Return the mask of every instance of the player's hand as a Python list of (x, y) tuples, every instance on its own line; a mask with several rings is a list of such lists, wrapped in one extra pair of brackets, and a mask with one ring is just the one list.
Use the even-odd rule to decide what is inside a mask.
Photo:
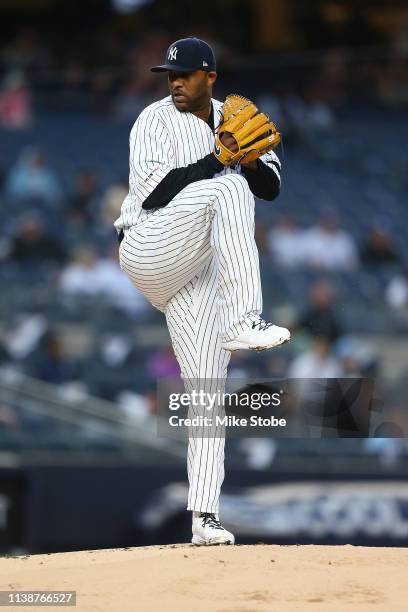
[(224, 132), (220, 138), (221, 141), (224, 146), (234, 153), (238, 152), (238, 145), (235, 139), (230, 132)]
[[(220, 139), (223, 144), (230, 150), (234, 153), (238, 152), (238, 147), (237, 143), (235, 139), (230, 132), (226, 132), (222, 134)], [(257, 170), (257, 162), (253, 161), (245, 162), (245, 160), (242, 160), (241, 165), (253, 170)]]

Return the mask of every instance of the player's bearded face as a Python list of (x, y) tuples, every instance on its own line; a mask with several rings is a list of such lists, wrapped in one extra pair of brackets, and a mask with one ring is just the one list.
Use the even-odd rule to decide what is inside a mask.
[(216, 74), (212, 72), (207, 72), (200, 70), (192, 72), (168, 72), (168, 79), (169, 88), (173, 102), (178, 110), (182, 112), (194, 112), (203, 108), (204, 104), (208, 104), (208, 100), (211, 96), (211, 91), (212, 85), (216, 78)]

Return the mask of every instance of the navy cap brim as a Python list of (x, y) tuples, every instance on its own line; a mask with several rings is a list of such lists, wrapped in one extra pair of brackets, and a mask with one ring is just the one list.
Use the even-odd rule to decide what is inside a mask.
[(155, 72), (164, 72), (168, 71), (183, 72), (192, 72), (196, 70), (195, 68), (188, 68), (184, 66), (182, 66), (171, 64), (164, 64), (166, 65), (161, 65), (150, 68), (150, 71)]

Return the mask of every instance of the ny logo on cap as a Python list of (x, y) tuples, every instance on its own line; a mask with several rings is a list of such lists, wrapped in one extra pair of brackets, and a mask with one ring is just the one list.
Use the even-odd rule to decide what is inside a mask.
[(168, 59), (171, 60), (175, 60), (177, 55), (178, 50), (177, 47), (173, 47), (169, 49)]

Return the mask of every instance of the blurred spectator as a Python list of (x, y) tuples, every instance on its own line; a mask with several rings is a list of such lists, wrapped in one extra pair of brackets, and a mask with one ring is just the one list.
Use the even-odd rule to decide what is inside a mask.
[(4, 432), (7, 433), (14, 434), (18, 432), (20, 428), (20, 422), (16, 410), (12, 407), (4, 403), (0, 403), (0, 433)]
[(317, 131), (330, 131), (335, 127), (336, 121), (335, 115), (329, 105), (323, 98), (325, 92), (320, 92), (318, 88), (311, 88), (305, 92), (305, 96), (307, 112), (307, 123), (311, 133), (313, 134)]
[(342, 377), (357, 378), (362, 376), (362, 373), (359, 361), (356, 354), (352, 352), (342, 355), (341, 362), (341, 366), (343, 371), (342, 373)]
[(334, 107), (338, 107), (339, 105), (343, 105), (347, 97), (347, 93), (350, 81), (349, 51), (345, 48), (338, 47), (322, 54), (322, 61), (321, 70), (314, 74), (314, 87), (320, 91), (321, 95), (324, 95), (326, 102)]
[(400, 263), (400, 256), (397, 252), (393, 242), (392, 234), (388, 225), (385, 223), (382, 225), (377, 224), (373, 226), (366, 242), (362, 247), (361, 252), (361, 260), (367, 265)]
[(23, 129), (28, 127), (31, 123), (32, 118), (31, 105), (31, 98), (28, 86), (23, 74), (16, 71), (11, 73), (7, 74), (2, 84), (0, 92), (0, 126), (7, 129)]
[(311, 228), (305, 232), (303, 242), (303, 260), (306, 266), (331, 270), (352, 270), (358, 265), (358, 253), (352, 236), (345, 231), (339, 228), (337, 218), (333, 213), (322, 215), (317, 226)]
[(107, 333), (97, 337), (93, 353), (84, 372), (84, 380), (91, 394), (110, 400), (114, 400), (125, 391), (142, 392), (151, 384), (145, 373), (140, 355), (140, 348), (134, 346), (131, 334), (115, 333)]
[(387, 303), (391, 308), (396, 309), (400, 309), (408, 307), (408, 268), (403, 273), (394, 277), (389, 283), (386, 289), (385, 299)]
[(128, 77), (124, 86), (120, 92), (116, 102), (116, 114), (122, 118), (127, 118), (134, 119), (144, 107), (154, 99), (158, 99), (168, 95), (168, 91), (166, 79), (157, 79), (146, 67), (154, 65), (162, 61), (163, 53), (163, 49), (166, 49), (171, 41), (170, 41), (168, 32), (163, 32), (152, 29), (144, 34), (145, 35), (134, 49), (127, 53), (127, 61)]
[(102, 360), (108, 367), (116, 367), (123, 366), (127, 360), (129, 360), (133, 355), (133, 346), (130, 337), (120, 333), (107, 333), (98, 339), (97, 350)]
[(74, 252), (71, 261), (61, 274), (59, 281), (59, 287), (62, 292), (68, 295), (82, 295), (93, 296), (102, 295), (114, 306), (131, 314), (136, 314), (146, 311), (148, 303), (142, 295), (131, 283), (121, 270), (118, 262), (117, 247), (112, 248), (108, 258), (98, 259), (96, 252), (92, 247), (79, 247)]
[(120, 215), (120, 211), (123, 201), (128, 194), (129, 189), (128, 184), (128, 180), (111, 185), (103, 194), (100, 210), (100, 223), (111, 230), (114, 222)]
[(98, 185), (98, 181), (96, 171), (85, 169), (79, 172), (75, 178), (75, 182), (74, 191), (69, 200), (66, 212), (67, 217), (74, 225), (85, 226), (92, 221), (92, 213), (95, 206), (95, 202)]
[(95, 73), (91, 75), (91, 81), (92, 93), (94, 97), (94, 104), (93, 109), (95, 113), (106, 114), (112, 111), (112, 91), (114, 88), (114, 72), (103, 67), (95, 71)]
[(269, 378), (273, 378), (277, 379), (281, 378), (285, 378), (288, 370), (289, 364), (289, 355), (283, 351), (274, 353), (271, 351), (267, 359), (265, 366), (265, 375)]
[(17, 198), (37, 198), (52, 204), (58, 203), (62, 196), (62, 189), (59, 180), (52, 170), (48, 166), (47, 160), (43, 151), (39, 148), (33, 148), (31, 147), (24, 150), (15, 166), (11, 169), (6, 181), (6, 191), (9, 196)]
[(49, 51), (40, 42), (39, 33), (33, 28), (24, 27), (19, 29), (11, 42), (2, 49), (1, 56), (2, 62), (11, 69), (23, 70), (27, 71), (34, 70), (39, 71), (49, 66)]
[(63, 263), (66, 257), (66, 253), (61, 241), (56, 239), (47, 233), (44, 223), (40, 216), (33, 213), (25, 215), (18, 227), (16, 235), (10, 246), (8, 258), (22, 264), (33, 264), (53, 262)]
[(91, 95), (89, 78), (84, 63), (80, 59), (74, 58), (70, 58), (64, 68), (62, 75), (62, 83), (61, 94), (59, 98), (58, 105), (60, 109), (66, 112), (88, 112), (93, 110), (93, 100)]
[(38, 347), (29, 358), (29, 363), (28, 370), (30, 375), (36, 378), (55, 384), (60, 384), (74, 379), (78, 377), (78, 370), (74, 363), (65, 356), (62, 340), (55, 332), (47, 332), (41, 341)]
[(156, 379), (166, 377), (180, 377), (180, 369), (172, 348), (171, 346), (166, 346), (153, 353), (150, 358), (147, 365), (147, 372), (152, 379)]
[(151, 417), (152, 417), (151, 410), (151, 404), (148, 398), (144, 395), (131, 391), (124, 391), (118, 395), (117, 402), (124, 415), (132, 425), (137, 425), (143, 422), (152, 422)]
[(143, 83), (138, 82), (140, 81), (136, 77), (132, 79), (129, 79), (123, 87), (117, 97), (115, 103), (115, 114), (122, 119), (135, 119), (138, 115), (148, 103), (151, 100), (143, 94)]
[(360, 341), (350, 336), (344, 336), (335, 344), (335, 354), (340, 359), (343, 371), (342, 377), (349, 377), (374, 376), (377, 374), (378, 366), (377, 358), (371, 349)]
[(343, 373), (340, 362), (336, 356), (332, 353), (332, 349), (330, 341), (323, 336), (316, 336), (313, 341), (312, 348), (308, 351), (295, 358), (289, 367), (288, 374), (288, 378), (298, 378), (302, 379), (315, 378), (334, 378), (341, 377)]
[(268, 241), (267, 228), (266, 224), (258, 220), (255, 227), (255, 240), (257, 245), (258, 251), (260, 256), (268, 254)]
[(243, 438), (238, 441), (238, 449), (245, 455), (245, 465), (251, 469), (258, 470), (264, 470), (272, 465), (278, 450), (278, 442), (272, 438)]
[(46, 333), (48, 328), (47, 321), (44, 315), (40, 314), (26, 313), (18, 313), (16, 319), (10, 322), (7, 330), (5, 334), (5, 341), (7, 349), (12, 358), (18, 361), (24, 360), (29, 354), (33, 352)]
[(279, 131), (284, 131), (285, 123), (285, 118), (282, 107), (280, 99), (272, 94), (270, 91), (263, 91), (258, 94), (254, 101), (271, 119), (278, 127)]
[(289, 215), (281, 215), (273, 226), (268, 235), (268, 243), (269, 251), (276, 262), (285, 267), (294, 267), (302, 264), (303, 254), (303, 243), (302, 239), (304, 234), (304, 230), (299, 229), (294, 218)]
[(100, 289), (100, 279), (97, 270), (97, 257), (96, 252), (92, 247), (84, 246), (75, 249), (67, 266), (62, 272), (59, 281), (59, 287), (64, 293), (69, 294), (95, 295), (99, 293)]
[(324, 336), (332, 343), (341, 335), (342, 331), (340, 323), (334, 309), (334, 302), (335, 296), (333, 288), (325, 281), (323, 280), (316, 283), (311, 287), (309, 297), (309, 304), (306, 309), (301, 315), (297, 322), (296, 327), (308, 331), (311, 336)]
[(392, 469), (396, 467), (401, 460), (406, 450), (406, 441), (398, 437), (399, 432), (394, 430), (390, 427), (381, 427), (377, 437), (369, 438), (363, 440), (363, 445), (364, 451), (368, 454), (379, 456), (381, 464), (385, 467)]
[(284, 105), (288, 127), (288, 129), (297, 134), (303, 138), (310, 138), (318, 131), (322, 132), (332, 130), (335, 124), (335, 115), (327, 103), (323, 99), (323, 95), (320, 95), (318, 90), (310, 88), (305, 94), (305, 100), (295, 95), (291, 95), (286, 98)]
[(97, 266), (97, 275), (99, 279), (100, 293), (109, 299), (111, 304), (131, 315), (140, 314), (149, 310), (150, 308), (149, 304), (142, 294), (134, 286), (120, 268), (118, 260), (118, 250), (116, 244), (109, 252), (107, 257), (99, 260)]
[(228, 367), (228, 378), (245, 379), (250, 376), (255, 376), (251, 363), (251, 356), (247, 355), (248, 351), (236, 351), (231, 353), (231, 356)]

